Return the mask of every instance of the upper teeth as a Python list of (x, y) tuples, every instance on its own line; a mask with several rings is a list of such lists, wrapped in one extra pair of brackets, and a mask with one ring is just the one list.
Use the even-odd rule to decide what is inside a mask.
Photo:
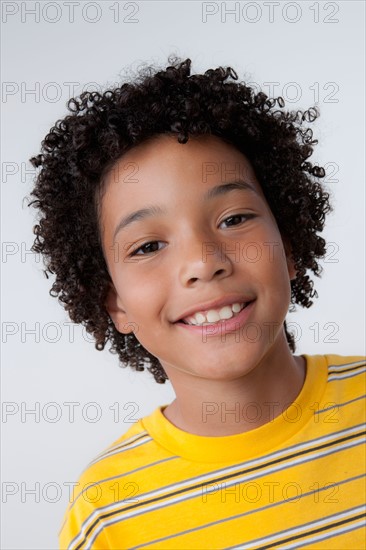
[(229, 319), (235, 314), (241, 311), (246, 303), (236, 303), (229, 305), (225, 306), (220, 309), (211, 309), (206, 312), (198, 312), (191, 316), (182, 319), (189, 324), (196, 325), (202, 325), (208, 323), (214, 323), (225, 319)]

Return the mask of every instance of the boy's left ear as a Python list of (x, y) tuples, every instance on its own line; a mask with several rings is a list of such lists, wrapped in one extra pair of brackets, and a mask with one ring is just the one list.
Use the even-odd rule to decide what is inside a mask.
[(283, 242), (285, 253), (287, 266), (290, 279), (290, 280), (294, 280), (296, 278), (297, 274), (294, 264), (295, 263), (292, 257), (292, 248), (288, 239), (283, 237)]

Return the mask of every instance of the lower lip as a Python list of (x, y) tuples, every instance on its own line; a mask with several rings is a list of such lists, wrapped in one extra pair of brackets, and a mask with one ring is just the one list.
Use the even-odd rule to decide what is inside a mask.
[(229, 319), (225, 320), (221, 320), (216, 323), (206, 325), (202, 325), (198, 326), (185, 324), (181, 322), (174, 323), (194, 333), (203, 334), (206, 336), (214, 336), (220, 334), (220, 335), (229, 332), (235, 331), (241, 328), (245, 323), (250, 315), (254, 305), (254, 301), (252, 301), (236, 315)]

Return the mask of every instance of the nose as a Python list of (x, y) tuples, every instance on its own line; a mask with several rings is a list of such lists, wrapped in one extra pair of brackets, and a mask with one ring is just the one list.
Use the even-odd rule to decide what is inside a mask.
[(219, 280), (228, 276), (233, 272), (233, 265), (231, 259), (225, 252), (225, 247), (223, 242), (216, 239), (211, 235), (196, 232), (192, 231), (189, 235), (186, 234), (181, 240), (179, 256), (180, 265), (179, 274), (180, 281), (183, 286), (191, 286), (199, 281), (206, 282), (210, 281), (214, 279)]

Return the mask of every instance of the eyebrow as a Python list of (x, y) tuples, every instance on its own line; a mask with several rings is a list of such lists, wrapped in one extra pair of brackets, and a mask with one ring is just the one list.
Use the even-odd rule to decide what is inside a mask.
[[(154, 216), (165, 214), (166, 210), (157, 205), (153, 205), (140, 209), (125, 216), (120, 220), (114, 232), (113, 239), (114, 240), (117, 234), (122, 230), (134, 222), (139, 221)], [(234, 190), (244, 190), (253, 192), (258, 195), (258, 193), (254, 187), (248, 183), (243, 181), (236, 181), (218, 185), (208, 190), (203, 197), (203, 201), (206, 202), (215, 198), (226, 194)]]

